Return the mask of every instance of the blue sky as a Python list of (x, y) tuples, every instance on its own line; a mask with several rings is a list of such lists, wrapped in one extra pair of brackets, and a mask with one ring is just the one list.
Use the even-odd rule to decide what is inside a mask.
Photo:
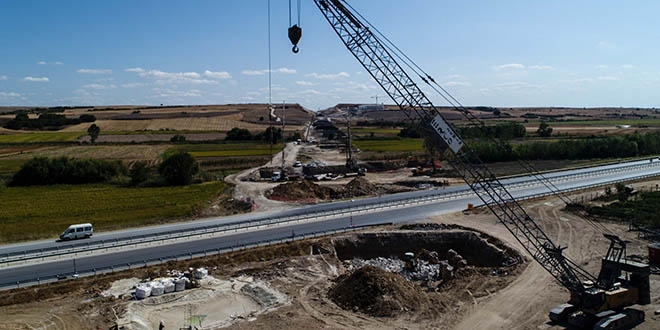
[[(186, 104), (268, 103), (268, 0), (155, 1), (101, 0), (60, 1), (0, 0), (0, 105), (50, 106), (56, 105)], [(464, 104), (499, 106), (568, 106), (585, 107), (608, 106), (659, 107), (660, 97), (660, 1), (533, 1), (349, 0), (351, 4)], [(311, 0), (302, 0), (301, 24), (303, 31), (299, 54), (293, 55), (286, 33), (288, 25), (288, 0), (271, 0), (272, 103), (297, 102), (313, 110), (322, 109), (342, 102), (373, 103), (377, 95), (380, 102), (391, 103), (343, 45)], [(446, 105), (441, 99), (428, 93), (436, 105)]]

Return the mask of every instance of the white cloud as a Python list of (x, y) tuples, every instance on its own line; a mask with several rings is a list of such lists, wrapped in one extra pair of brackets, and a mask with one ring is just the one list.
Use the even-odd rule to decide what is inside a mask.
[(295, 83), (300, 86), (312, 86), (317, 85), (313, 83), (308, 81), (296, 81)]
[(0, 98), (23, 98), (21, 94), (13, 92), (0, 92)]
[(6, 75), (0, 75), (0, 81), (5, 80), (7, 80), (8, 79)]
[(247, 75), (263, 75), (268, 71), (260, 70), (244, 70), (243, 69), (242, 74)]
[(285, 67), (284, 67), (274, 70), (274, 72), (286, 74), (294, 74), (298, 72), (294, 69), (290, 69)]
[(584, 83), (592, 83), (596, 80), (593, 78), (585, 77), (583, 78), (578, 78), (563, 80), (559, 80), (560, 83), (569, 83), (573, 84)]
[(442, 86), (449, 87), (458, 87), (456, 86), (464, 87), (472, 85), (468, 82), (458, 81), (449, 81), (441, 84)]
[(507, 63), (509, 64), (498, 65), (500, 66), (495, 66), (494, 69), (499, 70), (506, 70), (513, 69), (517, 70), (519, 69), (523, 69), (526, 67), (522, 64), (518, 63)]
[(181, 101), (185, 97), (201, 97), (201, 91), (194, 89), (189, 90), (185, 91), (166, 88), (154, 88), (155, 95), (152, 96), (152, 98), (161, 98), (169, 100)]
[(349, 74), (345, 72), (341, 72), (336, 74), (319, 74), (314, 72), (306, 75), (308, 77), (310, 77), (318, 79), (327, 79), (332, 80), (337, 79), (350, 77), (350, 75)]
[(597, 64), (596, 69), (606, 69), (609, 67), (606, 65), (598, 65)]
[(167, 72), (159, 70), (151, 70), (139, 73), (139, 76), (144, 77), (151, 77), (165, 79), (198, 79), (201, 77), (199, 73), (195, 72), (181, 72), (175, 73)]
[(443, 80), (463, 80), (467, 79), (463, 76), (459, 74), (454, 74), (450, 75), (443, 77)]
[(634, 65), (630, 64), (625, 64), (620, 66), (622, 67), (620, 68), (625, 69), (634, 69), (638, 68)]
[(47, 62), (42, 60), (37, 62), (38, 65), (63, 65), (63, 63), (59, 61), (51, 62)]
[[(269, 89), (273, 92), (277, 92), (286, 91), (287, 89), (287, 88), (275, 85), (274, 85)], [(268, 87), (264, 87), (259, 89), (260, 92), (268, 92), (269, 88)]]
[(132, 83), (122, 84), (121, 87), (126, 88), (133, 88), (144, 87), (145, 85), (144, 83), (134, 82), (136, 83)]
[(535, 65), (528, 67), (531, 69), (542, 70), (546, 70), (551, 71), (555, 69), (554, 67), (545, 65)]
[(28, 76), (24, 78), (23, 77), (22, 81), (27, 82), (49, 82), (49, 78), (47, 77), (34, 77)]
[(112, 70), (106, 69), (79, 69), (78, 68), (77, 73), (84, 74), (111, 74), (112, 72)]
[(541, 90), (544, 86), (529, 83), (525, 82), (508, 82), (506, 83), (501, 83), (493, 85), (488, 88), (484, 88), (480, 90), (483, 94), (496, 93), (502, 93), (506, 92), (515, 93), (523, 93), (527, 94)]
[[(243, 69), (242, 74), (247, 75), (264, 75), (268, 73), (268, 69), (263, 69), (265, 70), (244, 70)], [(297, 73), (296, 69), (291, 69), (284, 67), (276, 69), (275, 69), (271, 71), (272, 73), (293, 74)]]
[(108, 89), (112, 89), (117, 87), (116, 85), (110, 84), (112, 85), (93, 84), (89, 84), (81, 86), (83, 88), (99, 90)]
[(139, 67), (134, 67), (136, 68), (129, 68), (124, 70), (124, 71), (129, 72), (141, 73), (145, 72), (145, 70)]
[(316, 90), (311, 89), (303, 91), (302, 91), (297, 94), (304, 95), (318, 95), (322, 94), (322, 93)]
[(231, 78), (231, 76), (228, 72), (224, 71), (219, 72), (215, 72), (207, 70), (205, 70), (204, 75), (211, 78), (222, 79), (227, 79)]
[(574, 78), (575, 79), (562, 80), (558, 81), (561, 83), (578, 84), (590, 83), (594, 83), (600, 81), (616, 81), (621, 80), (617, 77), (611, 76), (599, 76), (594, 78), (590, 77)]
[(201, 75), (196, 72), (167, 72), (159, 70), (145, 70), (141, 68), (132, 68), (128, 69), (125, 69), (125, 71), (138, 73), (138, 77), (145, 78), (156, 79), (155, 83), (161, 85), (172, 83), (206, 84), (217, 84), (217, 81), (205, 79), (201, 79)]

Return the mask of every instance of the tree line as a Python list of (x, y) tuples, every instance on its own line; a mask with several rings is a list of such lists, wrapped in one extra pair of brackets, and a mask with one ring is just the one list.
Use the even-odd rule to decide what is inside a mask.
[[(522, 138), (526, 137), (526, 130), (524, 125), (516, 122), (503, 122), (493, 125), (485, 126), (463, 126), (455, 127), (458, 134), (464, 139), (477, 139), (496, 138), (505, 140), (517, 138)], [(422, 129), (417, 125), (408, 124), (403, 126), (397, 136), (408, 138), (421, 138)]]
[(474, 150), (482, 161), (489, 162), (520, 160), (556, 160), (565, 159), (572, 160), (579, 159), (612, 158), (643, 156), (660, 154), (660, 132), (654, 132), (643, 134), (633, 134), (622, 136), (596, 137), (581, 139), (568, 139), (556, 141), (540, 141), (530, 142), (513, 145), (507, 142), (500, 145), (492, 142), (474, 140), (468, 142), (469, 147)]
[(108, 182), (124, 176), (130, 176), (130, 185), (139, 186), (187, 185), (192, 183), (195, 175), (199, 173), (199, 164), (193, 156), (185, 152), (177, 152), (165, 157), (163, 161), (157, 166), (151, 166), (145, 162), (137, 162), (129, 169), (120, 160), (84, 159), (69, 158), (65, 156), (53, 158), (41, 157), (35, 157), (23, 164), (19, 170), (12, 177), (8, 183), (9, 186), (38, 186), (60, 184), (83, 184)]
[(15, 130), (26, 129), (34, 129), (39, 130), (51, 127), (58, 127), (96, 121), (96, 116), (89, 114), (83, 114), (76, 118), (67, 118), (65, 115), (53, 113), (44, 113), (35, 119), (30, 119), (27, 113), (18, 113), (15, 117), (3, 125), (4, 128)]
[[(271, 143), (275, 144), (280, 142), (284, 138), (284, 134), (282, 129), (277, 127), (268, 127), (265, 131), (256, 134), (252, 134), (249, 130), (242, 128), (235, 127), (226, 133), (225, 141), (262, 141), (266, 143)], [(301, 138), (301, 133), (295, 132), (286, 139), (290, 141), (294, 141)]]

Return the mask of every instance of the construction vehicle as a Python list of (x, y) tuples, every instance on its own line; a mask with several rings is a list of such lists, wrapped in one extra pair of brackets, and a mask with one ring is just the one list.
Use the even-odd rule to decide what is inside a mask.
[[(479, 157), (461, 138), (406, 71), (395, 59), (394, 55), (421, 79), (446, 100), (474, 126), (482, 128), (486, 126), (418, 66), (369, 23), (344, 0), (313, 0), (344, 44), (399, 108), (412, 119), (421, 123), (426, 138), (430, 139), (483, 203), (512, 234), (527, 252), (560, 283), (570, 291), (570, 308), (561, 308), (561, 312), (551, 312), (550, 317), (555, 321), (563, 321), (568, 311), (589, 316), (590, 321), (597, 322), (596, 315), (607, 310), (621, 311), (632, 304), (650, 304), (649, 271), (649, 265), (629, 261), (625, 256), (626, 242), (613, 235), (606, 236), (611, 242), (606, 256), (602, 260), (602, 267), (597, 278), (563, 255), (564, 248), (554, 244), (539, 226)], [(536, 178), (552, 190), (552, 184), (534, 171)], [(607, 325), (607, 329), (619, 329), (615, 322)]]
[(350, 122), (350, 118), (347, 117), (347, 128), (346, 151), (346, 161), (345, 165), (348, 170), (347, 176), (353, 173), (359, 176), (364, 176), (366, 172), (366, 168), (359, 166), (356, 159), (354, 158), (352, 148), (352, 142)]

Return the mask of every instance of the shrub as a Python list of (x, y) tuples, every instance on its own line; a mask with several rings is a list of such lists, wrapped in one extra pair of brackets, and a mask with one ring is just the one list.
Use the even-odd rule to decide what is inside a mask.
[(131, 178), (131, 185), (136, 186), (141, 184), (145, 182), (149, 179), (151, 170), (146, 162), (136, 162), (130, 169), (129, 174)]
[(185, 142), (186, 140), (185, 136), (179, 134), (175, 134), (177, 135), (172, 136), (170, 140), (170, 142), (176, 143)]
[(237, 128), (239, 127), (235, 127), (228, 131), (225, 140), (229, 141), (230, 140), (250, 140), (252, 139), (252, 135), (247, 129)]
[(94, 122), (96, 121), (96, 117), (94, 115), (88, 114), (81, 114), (79, 118), (80, 122), (85, 123), (90, 122)]
[(95, 159), (71, 159), (63, 156), (51, 159), (44, 157), (36, 157), (26, 162), (17, 173), (15, 173), (11, 180), (10, 185), (15, 186), (49, 185), (54, 184), (79, 184), (103, 182), (110, 180), (126, 172), (125, 166), (118, 160), (110, 161)]
[(188, 153), (184, 152), (178, 152), (165, 159), (160, 165), (158, 169), (159, 172), (170, 185), (186, 185), (191, 183), (194, 175), (198, 173), (199, 169), (199, 166), (195, 158)]

